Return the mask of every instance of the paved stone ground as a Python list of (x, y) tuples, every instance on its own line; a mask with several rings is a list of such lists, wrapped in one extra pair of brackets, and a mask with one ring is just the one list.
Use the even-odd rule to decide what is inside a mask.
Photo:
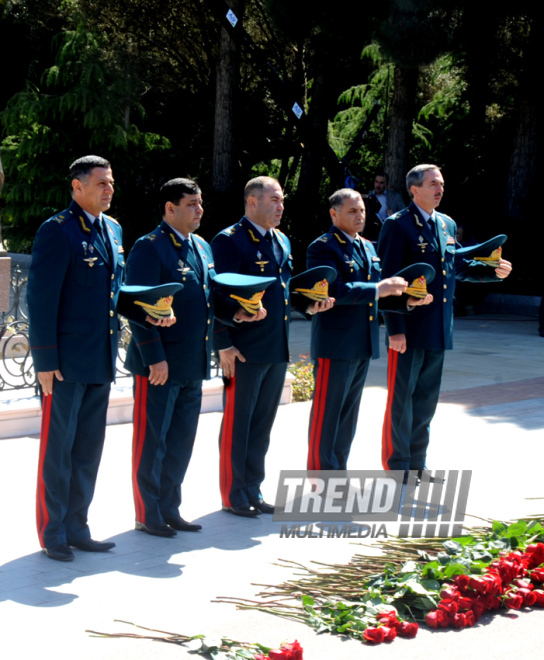
[[(85, 631), (136, 631), (113, 620), (118, 619), (182, 634), (226, 635), (236, 639), (273, 644), (298, 638), (305, 650), (305, 660), (439, 656), (464, 659), (486, 654), (499, 658), (528, 655), (542, 645), (543, 611), (526, 611), (485, 618), (473, 629), (461, 631), (421, 632), (417, 638), (372, 648), (353, 641), (327, 635), (316, 636), (310, 628), (262, 613), (237, 610), (231, 605), (212, 602), (218, 596), (254, 597), (261, 588), (255, 584), (276, 584), (290, 577), (291, 571), (275, 564), (280, 557), (307, 564), (312, 560), (330, 563), (346, 562), (355, 552), (367, 551), (348, 539), (279, 539), (280, 524), (265, 516), (249, 521), (221, 512), (218, 485), (217, 438), (221, 414), (202, 414), (195, 452), (184, 486), (183, 517), (203, 523), (202, 533), (177, 535), (174, 539), (153, 538), (134, 530), (130, 475), (131, 425), (110, 426), (89, 522), (95, 539), (113, 539), (118, 547), (103, 555), (78, 552), (70, 565), (51, 561), (39, 551), (34, 524), (34, 498), (38, 445), (37, 436), (0, 440), (0, 658), (39, 656), (43, 659), (115, 660), (191, 657), (180, 647), (150, 641), (97, 639)], [(535, 321), (516, 317), (497, 319), (470, 317), (456, 321), (456, 349), (447, 355), (441, 402), (433, 424), (429, 463), (434, 468), (474, 470), (467, 511), (477, 516), (504, 519), (544, 513), (542, 481), (542, 430), (544, 423), (543, 339), (537, 335)], [(296, 469), (305, 466), (308, 402), (280, 407), (267, 461), (266, 499), (274, 500), (279, 469)], [(386, 359), (373, 362), (361, 410), (358, 432), (350, 459), (351, 469), (379, 469), (381, 423), (385, 402)], [(292, 354), (307, 353), (309, 323), (294, 321)]]

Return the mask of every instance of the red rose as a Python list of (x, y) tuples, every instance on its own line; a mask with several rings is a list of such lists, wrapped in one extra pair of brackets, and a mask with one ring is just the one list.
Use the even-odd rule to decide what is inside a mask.
[(541, 565), (544, 561), (544, 544), (540, 543), (536, 545), (532, 544), (526, 547), (526, 556), (528, 556), (527, 568), (534, 568)]
[(451, 622), (454, 627), (454, 628), (459, 629), (465, 628), (467, 624), (466, 617), (465, 613), (456, 613), (452, 618)]
[(505, 606), (509, 609), (513, 609), (517, 610), (521, 608), (523, 604), (523, 597), (519, 594), (510, 590), (504, 597), (503, 601)]
[(514, 586), (515, 586), (521, 589), (527, 589), (532, 590), (534, 587), (530, 580), (526, 579), (518, 578), (513, 581)]
[(457, 586), (462, 590), (468, 588), (470, 581), (470, 579), (468, 575), (460, 575), (456, 577), (455, 581)]
[(427, 613), (426, 618), (426, 624), (433, 628), (447, 627), (449, 622), (449, 618), (447, 614), (444, 610), (438, 609), (437, 610), (433, 610)]
[(489, 583), (482, 578), (478, 577), (471, 577), (469, 580), (469, 587), (478, 593), (484, 594), (488, 593), (489, 589)]
[(470, 610), (465, 613), (467, 627), (472, 627), (475, 623), (476, 619), (474, 611)]
[(441, 600), (438, 604), (438, 608), (446, 612), (450, 618), (458, 612), (458, 605), (455, 601), (451, 600)]
[(384, 632), (384, 640), (385, 642), (389, 642), (393, 641), (396, 637), (397, 636), (397, 632), (396, 628), (394, 628), (386, 626), (382, 626), (381, 628)]
[(516, 592), (523, 597), (523, 606), (531, 607), (536, 603), (537, 597), (535, 593), (529, 589), (521, 588)]
[(363, 638), (367, 641), (373, 643), (380, 643), (384, 641), (385, 634), (383, 627), (367, 627), (363, 633)]
[(535, 589), (532, 593), (534, 593), (536, 597), (535, 605), (539, 607), (544, 607), (544, 591), (543, 591), (539, 589)]
[(471, 606), (471, 610), (474, 614), (475, 619), (478, 620), (480, 619), (482, 615), (486, 608), (484, 604), (480, 601), (473, 600)]
[(401, 622), (398, 620), (396, 612), (392, 611), (388, 612), (381, 612), (377, 618), (378, 622), (384, 625), (389, 627), (398, 628)]
[(288, 652), (284, 652), (284, 651), (280, 649), (278, 650), (270, 650), (268, 656), (270, 660), (288, 660), (289, 657)]
[(544, 568), (535, 568), (531, 573), (531, 579), (533, 582), (537, 582), (539, 583), (544, 582)]
[(288, 660), (303, 660), (303, 649), (297, 640), (293, 642), (282, 645), (281, 650), (290, 654), (287, 657)]
[(262, 654), (255, 654), (254, 656), (254, 660), (269, 660), (268, 656), (266, 656)]
[(444, 600), (456, 600), (460, 597), (460, 593), (458, 587), (448, 584), (444, 584), (440, 593), (440, 598)]
[(473, 601), (470, 597), (460, 596), (457, 601), (458, 609), (458, 611), (463, 610), (467, 610), (471, 609)]
[(414, 622), (403, 621), (397, 631), (399, 636), (407, 638), (413, 638), (417, 635), (418, 629), (418, 623)]

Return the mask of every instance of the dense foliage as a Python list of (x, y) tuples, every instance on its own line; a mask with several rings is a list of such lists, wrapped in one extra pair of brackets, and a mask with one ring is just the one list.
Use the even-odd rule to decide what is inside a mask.
[[(516, 274), (523, 290), (538, 287), (537, 262), (523, 244), (529, 224), (536, 248), (543, 231), (536, 221), (536, 183), (541, 167), (541, 122), (535, 87), (541, 19), (532, 7), (498, 6), (489, 0), (385, 0), (377, 6), (347, 0), (340, 11), (333, 4), (319, 8), (308, 0), (228, 0), (241, 20), (234, 30), (226, 23), (223, 0), (121, 0), (106, 6), (93, 0), (0, 0), (0, 53), (3, 75), (0, 91), (0, 152), (6, 179), (0, 208), (4, 240), (12, 250), (29, 251), (37, 226), (49, 215), (67, 205), (65, 172), (72, 158), (95, 151), (112, 161), (117, 188), (112, 211), (124, 225), (128, 246), (157, 221), (156, 190), (162, 181), (175, 176), (192, 176), (202, 185), (207, 212), (201, 232), (208, 238), (241, 215), (241, 187), (249, 177), (263, 172), (278, 176), (288, 195), (284, 226), (292, 239), (296, 265), (303, 267), (305, 246), (329, 225), (325, 199), (351, 172), (364, 193), (372, 187), (373, 173), (384, 166), (400, 191), (405, 170), (418, 162), (433, 161), (443, 167), (448, 190), (442, 207), (478, 238), (505, 230), (509, 235), (506, 258), (518, 258)], [(376, 101), (381, 109), (358, 148), (349, 151)], [(291, 108), (296, 100), (306, 115), (298, 120)], [(350, 152), (350, 163), (341, 160)]]

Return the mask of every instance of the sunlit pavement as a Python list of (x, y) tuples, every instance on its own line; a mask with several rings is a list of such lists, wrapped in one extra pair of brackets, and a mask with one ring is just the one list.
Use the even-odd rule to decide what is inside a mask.
[[(218, 596), (254, 598), (264, 584), (277, 584), (292, 576), (291, 570), (274, 564), (280, 559), (337, 564), (348, 561), (354, 553), (367, 550), (344, 538), (280, 538), (281, 524), (264, 515), (250, 521), (220, 511), (217, 440), (221, 413), (202, 414), (194, 454), (183, 488), (182, 517), (204, 525), (200, 533), (180, 533), (173, 539), (154, 538), (135, 530), (130, 473), (131, 424), (110, 426), (90, 517), (93, 538), (115, 540), (117, 547), (104, 555), (75, 551), (75, 561), (66, 564), (50, 560), (40, 552), (34, 525), (35, 480), (38, 451), (38, 436), (0, 440), (0, 648), (1, 658), (32, 657), (79, 660), (189, 657), (182, 647), (144, 640), (94, 638), (85, 631), (139, 632), (115, 619), (187, 635), (204, 634), (274, 645), (297, 638), (304, 648), (304, 660), (396, 656), (404, 658), (429, 657), (469, 658), (484, 654), (501, 659), (533, 653), (542, 643), (543, 611), (511, 612), (483, 619), (472, 630), (432, 632), (422, 629), (417, 638), (371, 648), (351, 639), (315, 634), (309, 627), (256, 611), (237, 611), (233, 605), (211, 602)], [(530, 514), (543, 514), (544, 340), (537, 335), (535, 320), (512, 317), (470, 317), (456, 321), (455, 350), (447, 353), (441, 402), (433, 424), (428, 463), (432, 469), (473, 470), (467, 512), (485, 518), (511, 519)], [(305, 468), (309, 402), (280, 406), (267, 461), (265, 500), (274, 501), (279, 470)], [(386, 358), (372, 363), (349, 467), (353, 469), (380, 469), (381, 424), (385, 405)], [(293, 356), (308, 352), (309, 324), (299, 320), (292, 323)]]

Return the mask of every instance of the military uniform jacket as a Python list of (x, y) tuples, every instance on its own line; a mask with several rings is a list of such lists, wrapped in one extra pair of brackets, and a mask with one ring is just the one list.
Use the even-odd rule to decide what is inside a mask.
[(119, 286), (122, 282), (125, 261), (122, 244), (122, 230), (116, 220), (102, 214), (109, 239), (113, 263), (109, 263), (109, 258), (103, 242), (93, 225), (77, 203), (73, 201), (67, 209), (47, 220), (38, 230), (33, 247), (27, 294), (29, 317), (30, 345), (35, 371), (60, 371), (66, 381), (97, 384), (111, 382), (114, 377), (117, 352), (118, 321), (116, 311)]
[(288, 336), (290, 316), (289, 282), (292, 274), (292, 259), (289, 239), (281, 232), (274, 228), (271, 232), (280, 245), (282, 253), (280, 264), (276, 261), (272, 246), (255, 228), (245, 216), (240, 222), (220, 232), (211, 243), (217, 273), (230, 272), (276, 278), (276, 282), (266, 289), (262, 302), (267, 311), (267, 316), (262, 321), (232, 325), (232, 319), (240, 304), (223, 296), (221, 312), (217, 314), (214, 343), (217, 350), (236, 346), (248, 362), (268, 364), (287, 362), (289, 357), (288, 344)]
[(311, 351), (312, 358), (325, 358), (345, 360), (379, 358), (379, 328), (377, 315), (376, 284), (380, 279), (380, 262), (371, 243), (365, 239), (357, 239), (362, 248), (361, 255), (343, 232), (333, 226), (328, 233), (320, 237), (309, 246), (307, 253), (307, 267), (330, 266), (336, 270), (337, 278), (329, 287), (329, 295), (336, 299), (334, 307), (326, 312), (317, 314), (312, 318)]
[(432, 265), (436, 272), (435, 278), (427, 287), (434, 301), (429, 305), (416, 308), (407, 314), (388, 313), (384, 316), (388, 335), (406, 334), (408, 348), (435, 350), (453, 349), (453, 304), (456, 279), (474, 282), (498, 281), (494, 269), (471, 260), (456, 257), (456, 250), (459, 246), (456, 242), (456, 224), (449, 216), (435, 211), (438, 239), (433, 233), (421, 215), (413, 201), (410, 206), (387, 219), (383, 225), (378, 244), (378, 251), (382, 265), (382, 277), (391, 277), (403, 268), (414, 263), (422, 262)]
[(172, 306), (177, 322), (169, 327), (155, 327), (145, 328), (135, 323), (130, 323), (133, 335), (127, 353), (126, 366), (132, 373), (148, 377), (150, 365), (166, 360), (169, 368), (169, 379), (184, 380), (202, 380), (210, 377), (210, 355), (212, 347), (213, 317), (214, 312), (212, 286), (212, 278), (215, 274), (212, 254), (209, 244), (199, 236), (192, 234), (196, 264), (184, 258), (183, 242), (164, 220), (156, 230), (138, 240), (134, 245), (127, 260), (127, 284), (152, 286), (180, 281), (185, 287), (175, 294)]

